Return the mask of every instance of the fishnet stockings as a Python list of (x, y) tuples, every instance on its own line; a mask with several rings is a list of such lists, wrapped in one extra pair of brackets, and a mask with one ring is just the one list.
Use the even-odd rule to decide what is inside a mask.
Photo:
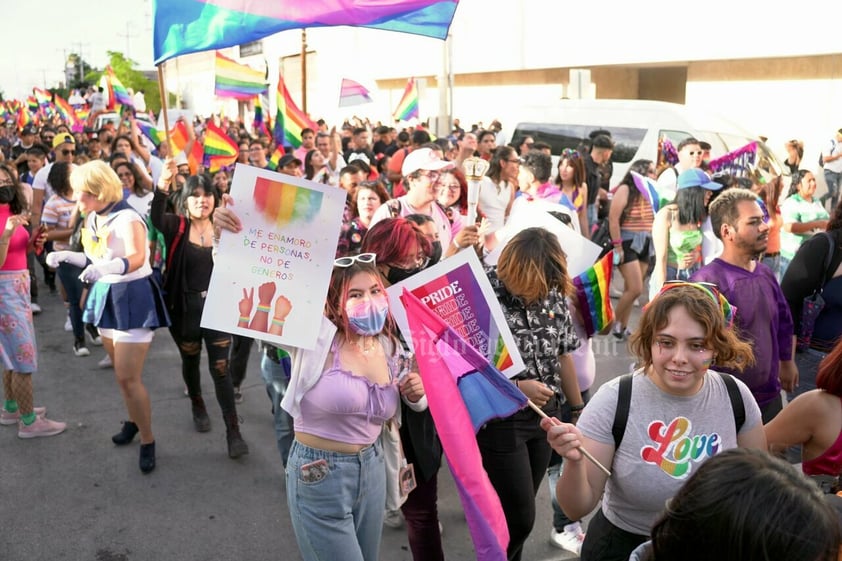
[[(18, 404), (19, 410), (22, 416), (32, 413), (33, 409), (33, 392), (31, 375), (11, 372), (10, 380), (11, 396)], [(6, 386), (6, 377), (4, 372), (4, 389)], [(7, 399), (9, 399), (9, 393), (7, 393)]]

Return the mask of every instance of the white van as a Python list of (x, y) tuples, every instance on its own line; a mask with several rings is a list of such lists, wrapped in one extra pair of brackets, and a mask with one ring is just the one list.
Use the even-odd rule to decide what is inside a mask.
[(560, 100), (552, 105), (540, 107), (520, 107), (502, 121), (507, 128), (503, 134), (516, 147), (526, 135), (551, 145), (555, 168), (558, 154), (565, 148), (576, 149), (596, 129), (610, 130), (615, 146), (612, 157), (613, 169), (610, 186), (619, 184), (632, 162), (638, 159), (647, 159), (657, 163), (659, 137), (666, 137), (676, 146), (685, 138), (692, 137), (711, 144), (711, 158), (715, 159), (752, 141), (758, 141), (757, 167), (778, 176), (782, 167), (772, 151), (754, 135), (721, 116), (673, 103), (643, 100)]

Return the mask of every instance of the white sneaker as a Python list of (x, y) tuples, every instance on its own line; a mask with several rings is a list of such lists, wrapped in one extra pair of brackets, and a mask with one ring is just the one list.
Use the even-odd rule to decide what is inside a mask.
[(31, 310), (34, 315), (40, 314), (42, 311), (42, 309), (39, 304), (35, 303), (31, 303)]
[(385, 513), (384, 520), (383, 524), (387, 527), (394, 529), (399, 529), (403, 526), (404, 522), (403, 516), (400, 510), (387, 510)]
[(74, 341), (73, 349), (75, 356), (80, 357), (85, 357), (90, 355), (90, 352), (85, 345), (84, 338)]
[(105, 357), (98, 362), (98, 367), (101, 368), (112, 368), (113, 366), (112, 360), (108, 354), (106, 354)]
[(69, 314), (64, 325), (64, 330), (65, 332), (69, 332), (73, 330), (72, 324)]
[(97, 346), (102, 346), (102, 340), (97, 328), (91, 324), (85, 324), (85, 330), (87, 333), (88, 338), (92, 345)]
[(565, 526), (563, 532), (557, 532), (553, 527), (549, 540), (551, 545), (575, 554), (576, 556), (580, 556), (582, 544), (585, 538), (585, 534), (583, 531), (579, 522), (576, 522)]

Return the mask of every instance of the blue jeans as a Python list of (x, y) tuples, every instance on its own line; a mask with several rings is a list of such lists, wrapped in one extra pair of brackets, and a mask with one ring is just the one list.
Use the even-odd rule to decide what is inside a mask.
[(61, 262), (56, 271), (67, 297), (68, 309), (74, 336), (77, 339), (84, 338), (84, 323), (82, 317), (81, 299), (83, 291), (83, 284), (78, 278), (83, 269), (66, 262)]
[(821, 198), (822, 205), (828, 197), (831, 201), (830, 213), (832, 214), (838, 203), (840, 190), (840, 184), (842, 184), (842, 173), (836, 172), (826, 169), (825, 168), (824, 173), (825, 180), (827, 185), (828, 193)]
[(701, 265), (696, 265), (686, 269), (679, 269), (668, 265), (666, 269), (666, 274), (665, 281), (674, 280), (689, 281), (692, 275), (701, 268)]
[(787, 258), (780, 254), (778, 274), (778, 278), (781, 279), (785, 276), (786, 271), (791, 263), (791, 260)]
[(598, 204), (588, 204), (587, 206), (588, 232), (592, 233), (594, 229), (598, 222), (598, 211), (599, 207)]
[(272, 404), (277, 444), (284, 467), (286, 468), (290, 450), (294, 437), (293, 419), (280, 405), (287, 388), (289, 374), (282, 365), (268, 358), (264, 351), (261, 361), (261, 375), (264, 381), (267, 393)]
[[(382, 449), (378, 441), (356, 454), (345, 454), (315, 449), (294, 441), (291, 448), (286, 474), (286, 487), (289, 512), (303, 561), (376, 561), (379, 556), (386, 492), (385, 467)], [(327, 462), (325, 469), (319, 473), (322, 478), (316, 481), (306, 475), (314, 471), (301, 468), (319, 461)]]
[(761, 261), (764, 265), (768, 266), (774, 273), (779, 283), (780, 283), (782, 278), (781, 269), (781, 258), (780, 254), (772, 256), (766, 256), (765, 254)]

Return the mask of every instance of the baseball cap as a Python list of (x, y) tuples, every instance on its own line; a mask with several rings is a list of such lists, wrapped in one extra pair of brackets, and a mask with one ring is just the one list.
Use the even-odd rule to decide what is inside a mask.
[(32, 135), (36, 134), (36, 132), (35, 127), (31, 126), (32, 125), (27, 125), (22, 129), (21, 134), (22, 135)]
[(69, 133), (58, 133), (53, 140), (52, 147), (56, 148), (63, 144), (75, 144), (75, 140), (73, 136)]
[(406, 155), (401, 170), (402, 176), (407, 176), (420, 170), (426, 170), (433, 171), (453, 168), (454, 164), (448, 161), (440, 159), (436, 153), (431, 148), (419, 148)]
[(719, 183), (711, 180), (711, 178), (703, 171), (697, 168), (693, 168), (680, 173), (677, 179), (677, 189), (681, 189), (693, 187), (701, 187), (707, 190), (716, 191), (720, 190), (723, 186)]
[(302, 165), (302, 162), (292, 154), (286, 154), (280, 158), (278, 162), (278, 169), (285, 167), (291, 163), (295, 163), (295, 165), (300, 166)]

